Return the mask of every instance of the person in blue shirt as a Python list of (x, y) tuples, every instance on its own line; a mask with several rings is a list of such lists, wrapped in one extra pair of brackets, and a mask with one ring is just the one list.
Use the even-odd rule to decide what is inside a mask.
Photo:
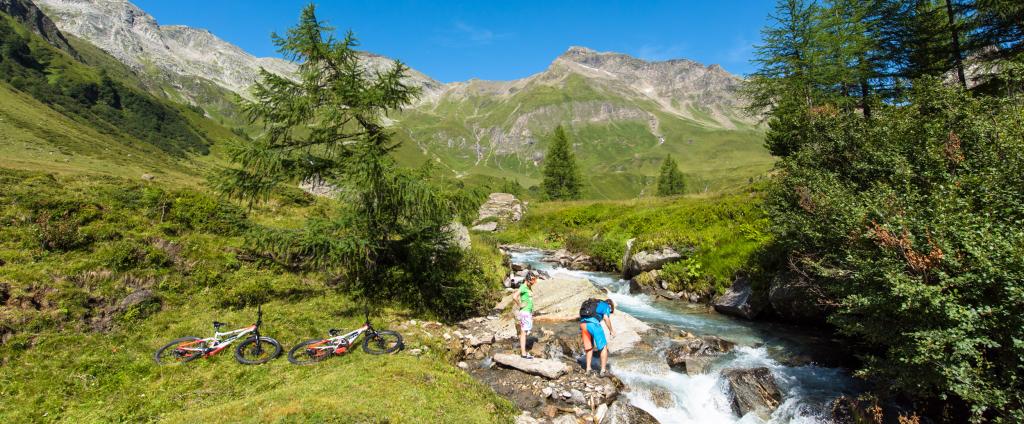
[(615, 335), (610, 316), (614, 311), (615, 307), (614, 302), (610, 299), (599, 300), (596, 310), (596, 316), (584, 317), (580, 319), (581, 334), (585, 353), (585, 366), (587, 374), (592, 371), (591, 366), (594, 350), (599, 351), (601, 368), (600, 375), (603, 376), (606, 374), (608, 354), (607, 343), (601, 321), (607, 325), (610, 338)]

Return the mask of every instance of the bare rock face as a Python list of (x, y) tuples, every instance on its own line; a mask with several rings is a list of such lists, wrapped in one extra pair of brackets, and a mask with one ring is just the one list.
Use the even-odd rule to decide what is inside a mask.
[(747, 319), (753, 319), (761, 312), (764, 307), (764, 302), (756, 296), (747, 278), (741, 276), (735, 279), (730, 289), (724, 294), (714, 301), (714, 306), (715, 310), (723, 314), (740, 317)]
[(674, 370), (693, 375), (705, 373), (712, 362), (718, 357), (734, 348), (735, 343), (713, 336), (691, 336), (679, 341), (667, 350), (666, 357), (669, 366)]
[(638, 252), (630, 256), (628, 263), (624, 265), (624, 273), (626, 278), (631, 278), (645, 272), (659, 269), (666, 264), (683, 259), (683, 255), (670, 247), (665, 247), (660, 250), (651, 252), (643, 251)]
[(541, 376), (548, 379), (556, 379), (569, 372), (569, 366), (561, 361), (537, 358), (529, 359), (523, 358), (519, 355), (499, 353), (493, 356), (494, 362), (503, 366), (516, 369), (526, 373)]
[(749, 413), (753, 413), (763, 420), (768, 420), (773, 412), (780, 404), (782, 400), (782, 396), (769, 369), (763, 367), (750, 369), (731, 369), (723, 371), (723, 375), (728, 383), (733, 411), (741, 417)]
[(0, 10), (10, 16), (33, 32), (40, 36), (53, 46), (66, 52), (75, 57), (79, 55), (71, 46), (63, 33), (61, 33), (56, 24), (45, 14), (30, 0), (0, 0)]

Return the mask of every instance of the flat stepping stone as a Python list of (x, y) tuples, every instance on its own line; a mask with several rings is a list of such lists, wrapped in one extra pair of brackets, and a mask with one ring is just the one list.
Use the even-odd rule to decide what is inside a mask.
[(570, 366), (560, 361), (556, 360), (536, 358), (530, 359), (523, 358), (519, 355), (498, 353), (493, 356), (494, 362), (500, 365), (518, 370), (529, 374), (541, 376), (550, 379), (556, 379), (564, 375), (570, 371)]

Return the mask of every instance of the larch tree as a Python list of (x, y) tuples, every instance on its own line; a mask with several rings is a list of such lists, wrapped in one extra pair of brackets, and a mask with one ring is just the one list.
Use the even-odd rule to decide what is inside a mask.
[(568, 200), (579, 199), (582, 194), (582, 185), (580, 173), (575, 161), (567, 134), (561, 125), (555, 128), (552, 141), (544, 160), (542, 189), (546, 198), (550, 200)]
[(335, 187), (341, 211), (308, 220), (304, 230), (262, 230), (250, 236), (250, 245), (289, 265), (297, 264), (338, 272), (345, 287), (370, 298), (443, 300), (463, 288), (450, 286), (449, 279), (426, 277), (428, 273), (447, 267), (435, 263), (445, 257), (449, 234), (442, 229), (452, 221), (460, 208), (456, 199), (435, 187), (415, 172), (397, 166), (391, 154), (399, 145), (382, 121), (387, 114), (410, 104), (420, 91), (404, 81), (409, 68), (397, 60), (388, 70), (376, 71), (362, 66), (356, 40), (351, 32), (339, 39), (333, 35), (333, 29), (317, 19), (313, 4), (302, 10), (300, 22), (283, 36), (273, 34), (273, 41), (283, 55), (299, 64), (295, 79), (263, 71), (252, 91), (253, 100), (244, 102), (243, 109), (251, 121), (264, 127), (263, 137), (232, 147), (229, 157), (235, 166), (222, 170), (217, 181), (218, 188), (230, 197), (254, 202), (266, 199), (274, 187), (281, 183), (316, 182)]
[(671, 155), (667, 155), (662, 164), (660, 169), (659, 176), (657, 180), (657, 196), (671, 196), (685, 193), (685, 183), (683, 178), (683, 174), (679, 171), (677, 164)]

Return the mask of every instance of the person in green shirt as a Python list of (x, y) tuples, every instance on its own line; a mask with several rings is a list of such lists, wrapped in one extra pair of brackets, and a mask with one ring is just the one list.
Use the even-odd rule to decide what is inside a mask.
[(538, 278), (539, 275), (530, 270), (525, 277), (523, 282), (520, 286), (518, 294), (514, 299), (517, 307), (517, 311), (516, 315), (519, 333), (521, 356), (527, 359), (531, 359), (534, 357), (528, 353), (526, 348), (528, 335), (532, 329), (533, 323), (533, 315), (534, 305), (532, 288)]

